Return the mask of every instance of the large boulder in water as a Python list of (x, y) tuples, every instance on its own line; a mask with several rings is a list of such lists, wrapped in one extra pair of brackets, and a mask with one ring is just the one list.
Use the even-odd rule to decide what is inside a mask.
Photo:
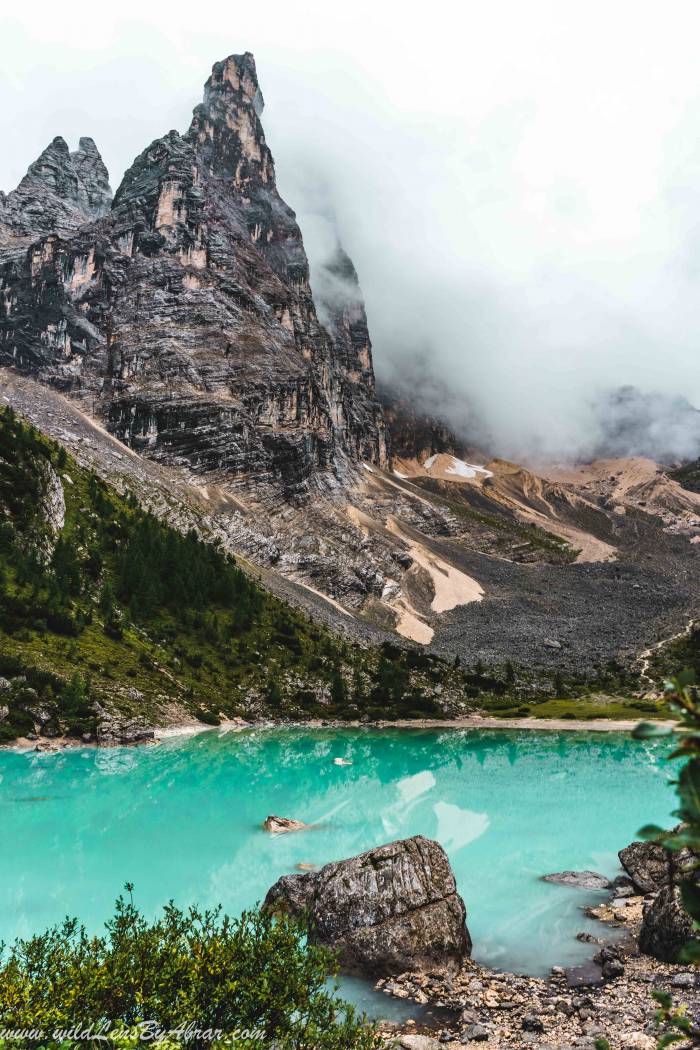
[(639, 937), (639, 947), (642, 952), (664, 962), (677, 962), (681, 948), (689, 941), (699, 939), (691, 918), (683, 908), (679, 888), (672, 886), (665, 886), (658, 894), (654, 900), (645, 910)]
[(309, 923), (309, 936), (314, 942), (330, 946), (338, 952), (340, 966), (345, 972), (388, 976), (407, 971), (420, 971), (457, 966), (471, 951), (471, 940), (466, 924), (466, 910), (462, 898), (458, 895), (454, 876), (445, 852), (436, 841), (419, 836), (382, 845), (350, 859), (328, 864), (316, 872), (281, 877), (270, 889), (264, 903), (265, 908), (295, 915), (305, 914)]

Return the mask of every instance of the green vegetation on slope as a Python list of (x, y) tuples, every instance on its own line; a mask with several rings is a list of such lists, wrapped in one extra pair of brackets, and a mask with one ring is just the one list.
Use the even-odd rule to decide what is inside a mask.
[(92, 1029), (104, 1046), (138, 1047), (161, 1031), (166, 1038), (159, 1046), (197, 1048), (235, 1045), (242, 1050), (273, 1046), (283, 1050), (374, 1050), (382, 1045), (372, 1028), (330, 993), (325, 982), (334, 960), (326, 949), (306, 943), (302, 927), (292, 920), (253, 910), (233, 920), (216, 910), (202, 912), (195, 908), (182, 912), (170, 903), (153, 923), (149, 923), (129, 899), (118, 899), (114, 916), (106, 925), (106, 936), (90, 937), (74, 919), (33, 938), (17, 942), (0, 957), (0, 1015), (2, 1031), (34, 1031), (35, 1036), (8, 1040), (6, 1045), (60, 1047), (83, 1045), (68, 1033), (77, 1026), (81, 1032)]
[[(0, 741), (31, 731), (38, 711), (50, 732), (92, 733), (95, 721), (94, 701), (157, 721), (174, 702), (212, 725), (221, 715), (305, 717), (401, 717), (441, 715), (433, 694), (437, 685), (453, 684), (459, 693), (463, 675), (436, 657), (391, 645), (370, 648), (342, 639), (265, 591), (220, 548), (190, 533), (185, 536), (144, 511), (130, 495), (123, 496), (77, 464), (61, 446), (49, 441), (6, 409), (0, 412), (0, 675), (16, 679), (0, 696), (0, 705), (11, 709), (0, 725)], [(65, 500), (65, 525), (55, 534), (47, 518), (47, 494), (56, 489), (60, 477)]]
[(678, 482), (685, 489), (696, 492), (700, 492), (700, 458), (676, 470), (669, 473), (670, 477)]
[(691, 625), (687, 633), (665, 644), (661, 644), (652, 654), (650, 660), (649, 673), (655, 680), (660, 681), (673, 678), (686, 671), (691, 671), (700, 681), (700, 621)]
[[(40, 724), (46, 734), (95, 734), (96, 703), (157, 724), (187, 712), (214, 726), (222, 716), (355, 719), (439, 717), (479, 709), (509, 717), (528, 714), (621, 717), (623, 710), (596, 700), (583, 712), (584, 696), (617, 694), (624, 701), (625, 717), (654, 713), (646, 705), (626, 700), (636, 683), (619, 665), (595, 669), (585, 676), (563, 677), (561, 673), (522, 674), (508, 662), (499, 669), (451, 664), (430, 653), (391, 643), (370, 647), (335, 634), (267, 592), (222, 549), (191, 532), (186, 536), (143, 510), (131, 495), (118, 493), (7, 409), (0, 409), (0, 743), (31, 732)], [(60, 529), (51, 527), (51, 505), (63, 493), (66, 520)]]

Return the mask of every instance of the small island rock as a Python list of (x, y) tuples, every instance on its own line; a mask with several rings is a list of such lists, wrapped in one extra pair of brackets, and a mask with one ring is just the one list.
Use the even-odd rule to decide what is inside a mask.
[(561, 885), (570, 886), (586, 890), (606, 890), (611, 888), (612, 884), (607, 878), (597, 873), (588, 870), (580, 871), (576, 871), (566, 870), (545, 875), (542, 877), (544, 881)]
[(263, 828), (267, 831), (275, 834), (279, 834), (303, 830), (311, 827), (308, 824), (291, 818), (281, 817), (269, 814), (263, 823)]

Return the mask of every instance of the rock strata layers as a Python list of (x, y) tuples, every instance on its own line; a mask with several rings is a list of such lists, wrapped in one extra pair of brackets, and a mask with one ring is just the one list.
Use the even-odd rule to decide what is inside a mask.
[(386, 975), (456, 966), (471, 953), (471, 940), (466, 925), (466, 908), (456, 889), (456, 883), (446, 854), (438, 843), (420, 836), (384, 845), (349, 859), (329, 864), (316, 872), (281, 877), (269, 891), (265, 900), (265, 908), (308, 917), (311, 938), (316, 942), (333, 947), (339, 954), (340, 965), (345, 972)]

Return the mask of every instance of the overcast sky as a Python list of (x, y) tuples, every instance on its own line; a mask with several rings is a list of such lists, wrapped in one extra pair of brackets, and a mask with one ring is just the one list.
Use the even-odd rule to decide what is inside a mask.
[(326, 239), (320, 214), (333, 210), (343, 239), (357, 266), (368, 307), (377, 371), (386, 377), (421, 356), (449, 390), (443, 404), (457, 423), (479, 419), (499, 451), (509, 454), (588, 454), (610, 423), (607, 390), (626, 383), (640, 387), (655, 441), (670, 433), (668, 454), (700, 454), (700, 437), (691, 422), (666, 426), (667, 398), (684, 395), (700, 408), (700, 101), (700, 7), (695, 2), (470, 2), (353, 0), (353, 4), (269, 0), (263, 5), (211, 1), (48, 4), (42, 1), (0, 16), (0, 187), (9, 191), (53, 135), (62, 134), (74, 148), (81, 134), (93, 135), (109, 168), (114, 189), (135, 154), (171, 127), (185, 130), (212, 63), (232, 52), (253, 51), (266, 104), (263, 121), (276, 162), (280, 191), (297, 210), (313, 263), (322, 256)]

